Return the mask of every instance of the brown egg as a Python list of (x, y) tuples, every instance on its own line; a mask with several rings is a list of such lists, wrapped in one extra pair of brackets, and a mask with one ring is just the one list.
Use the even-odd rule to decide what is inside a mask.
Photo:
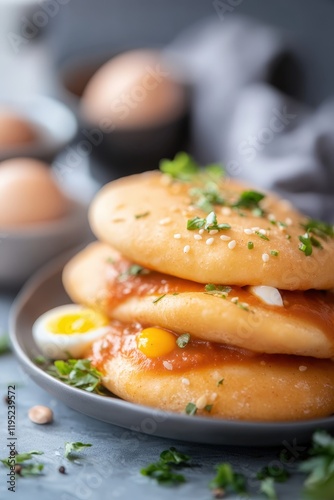
[(83, 94), (82, 103), (83, 116), (90, 122), (99, 125), (103, 131), (105, 123), (111, 123), (118, 129), (135, 129), (153, 126), (165, 123), (180, 116), (184, 112), (186, 104), (184, 87), (173, 79), (173, 70), (163, 62), (158, 52), (146, 50), (135, 50), (120, 55), (110, 60), (101, 67), (89, 81)]
[(19, 116), (12, 111), (6, 108), (0, 108), (0, 149), (5, 148), (24, 145), (35, 142), (37, 139), (37, 132), (33, 125), (23, 118)]
[(69, 210), (69, 201), (57, 185), (47, 164), (34, 159), (22, 158), (16, 158), (0, 163), (0, 227), (9, 229), (41, 223), (57, 219), (63, 217)]

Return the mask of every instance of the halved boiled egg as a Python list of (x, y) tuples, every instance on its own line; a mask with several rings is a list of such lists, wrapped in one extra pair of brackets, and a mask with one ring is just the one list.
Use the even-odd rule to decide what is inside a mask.
[(106, 334), (109, 330), (108, 326), (109, 322), (108, 318), (101, 313), (85, 307), (73, 304), (69, 304), (55, 308), (45, 313), (38, 318), (34, 324), (32, 331), (34, 340), (44, 356), (50, 359), (64, 359), (73, 358), (78, 359), (83, 357), (93, 342)]

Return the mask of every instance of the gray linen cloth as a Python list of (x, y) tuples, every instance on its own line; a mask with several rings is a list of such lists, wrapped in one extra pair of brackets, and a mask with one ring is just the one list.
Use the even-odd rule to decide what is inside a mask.
[(301, 210), (313, 217), (334, 223), (334, 100), (325, 103), (317, 110), (312, 109), (302, 102), (303, 77), (298, 58), (298, 44), (285, 33), (243, 17), (233, 15), (225, 17), (223, 22), (217, 20), (208, 20), (193, 27), (173, 42), (166, 50), (166, 56), (173, 59), (187, 78), (192, 89), (192, 124), (191, 135), (192, 149), (197, 159), (202, 162), (220, 161), (224, 163), (229, 174), (248, 181), (257, 186), (275, 191), (291, 201)]

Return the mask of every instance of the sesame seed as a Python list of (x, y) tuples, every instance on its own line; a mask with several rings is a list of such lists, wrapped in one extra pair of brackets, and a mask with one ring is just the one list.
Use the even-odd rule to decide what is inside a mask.
[(204, 229), (200, 229), (199, 232), (200, 236), (201, 235), (204, 233)]
[(199, 234), (195, 234), (194, 237), (195, 240), (202, 240), (202, 236)]
[(182, 384), (186, 385), (190, 385), (190, 382), (188, 378), (182, 378), (181, 380)]
[(183, 251), (185, 253), (189, 253), (190, 249), (190, 247), (191, 246), (188, 245), (184, 246)]
[(171, 370), (173, 369), (173, 365), (169, 362), (167, 361), (163, 361), (163, 365), (167, 370)]
[(228, 207), (224, 207), (221, 209), (221, 213), (226, 216), (229, 216), (231, 213), (231, 209)]
[(214, 242), (214, 238), (209, 238), (206, 240), (206, 244), (208, 245), (212, 245)]
[(252, 229), (246, 228), (245, 230), (244, 228), (244, 233), (248, 235), (254, 234), (253, 233)]
[(235, 240), (231, 240), (228, 244), (228, 248), (232, 250), (233, 249), (234, 249), (236, 245), (236, 241)]
[(292, 223), (292, 219), (288, 217), (288, 218), (285, 219), (285, 223), (288, 225), (291, 225)]
[(239, 298), (240, 297), (233, 297), (232, 299), (231, 297), (231, 302), (234, 303), (234, 304), (238, 302)]
[(220, 238), (222, 241), (230, 241), (231, 239), (231, 237), (226, 235), (221, 235)]
[(217, 398), (217, 393), (215, 392), (211, 394), (211, 400), (212, 402), (216, 400)]
[(175, 233), (177, 234), (174, 234), (173, 238), (174, 236), (174, 239), (181, 239), (181, 234), (179, 233)]
[(196, 402), (196, 407), (201, 410), (202, 409), (207, 405), (207, 396), (205, 395), (203, 395), (199, 397)]
[(209, 233), (211, 235), (217, 234), (218, 232), (218, 230), (217, 230), (213, 229), (215, 230), (210, 230)]
[(260, 229), (259, 232), (260, 234), (265, 235), (267, 234), (267, 231), (264, 229)]
[(246, 302), (242, 302), (240, 305), (245, 308), (248, 308), (249, 306), (250, 305)]
[(160, 225), (165, 225), (170, 223), (171, 222), (171, 218), (169, 217), (167, 217), (162, 219), (159, 222)]
[(271, 214), (268, 215), (268, 220), (271, 221), (275, 221), (276, 219), (275, 215)]
[(307, 370), (308, 369), (307, 366), (305, 366), (301, 365), (300, 367), (299, 365), (299, 371), (303, 372)]
[(269, 258), (269, 254), (265, 253), (263, 253), (262, 256), (263, 263), (264, 261), (265, 263), (268, 262), (270, 257)]

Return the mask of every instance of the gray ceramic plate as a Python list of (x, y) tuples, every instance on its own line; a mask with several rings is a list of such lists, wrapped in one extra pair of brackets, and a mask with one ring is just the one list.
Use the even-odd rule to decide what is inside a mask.
[(307, 442), (316, 429), (334, 429), (334, 417), (295, 423), (257, 423), (220, 420), (162, 412), (146, 407), (126, 402), (115, 397), (105, 397), (89, 393), (69, 386), (51, 377), (34, 364), (32, 360), (39, 354), (32, 337), (32, 325), (37, 317), (47, 310), (70, 302), (62, 286), (61, 273), (63, 266), (73, 253), (72, 251), (48, 265), (29, 281), (17, 298), (12, 309), (10, 323), (11, 340), (15, 351), (24, 370), (37, 384), (72, 408), (94, 418), (126, 428), (157, 436), (200, 443), (246, 446), (282, 446), (284, 441), (298, 443)]

